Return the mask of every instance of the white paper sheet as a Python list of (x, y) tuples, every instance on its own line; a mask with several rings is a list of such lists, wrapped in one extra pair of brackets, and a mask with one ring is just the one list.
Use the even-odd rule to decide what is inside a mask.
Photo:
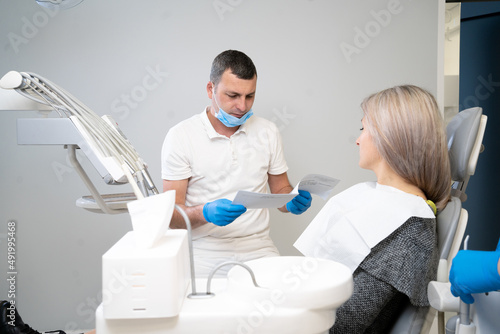
[(326, 200), (335, 186), (340, 182), (340, 180), (318, 174), (309, 174), (302, 178), (302, 179), (296, 187), (289, 194), (267, 194), (239, 190), (232, 203), (244, 205), (247, 209), (262, 208), (277, 208), (281, 207), (294, 198), (298, 194), (298, 190), (305, 190), (313, 194), (315, 194)]
[(262, 208), (277, 208), (281, 207), (294, 198), (297, 194), (292, 192), (288, 194), (268, 194), (260, 193), (245, 191), (238, 191), (238, 192), (235, 198), (232, 202), (234, 204), (239, 204), (244, 205), (247, 209)]

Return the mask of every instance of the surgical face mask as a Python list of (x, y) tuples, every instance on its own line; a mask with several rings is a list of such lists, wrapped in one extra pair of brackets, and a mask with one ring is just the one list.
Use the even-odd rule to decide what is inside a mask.
[(252, 109), (251, 109), (240, 118), (238, 118), (227, 113), (221, 108), (220, 107), (216, 99), (215, 91), (213, 88), (213, 94), (214, 100), (216, 104), (219, 109), (215, 114), (215, 117), (220, 121), (227, 127), (234, 127), (239, 126), (245, 123), (247, 119), (253, 115), (253, 113)]

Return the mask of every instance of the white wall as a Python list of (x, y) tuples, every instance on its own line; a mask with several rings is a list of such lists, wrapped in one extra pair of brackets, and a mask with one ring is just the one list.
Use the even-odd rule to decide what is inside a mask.
[[(357, 182), (374, 178), (373, 174), (357, 168), (358, 152), (355, 141), (359, 133), (361, 114), (359, 103), (369, 94), (392, 85), (410, 83), (423, 86), (436, 94), (438, 71), (438, 3), (433, 0), (328, 1), (324, 0), (257, 0), (175, 1), (87, 0), (73, 9), (49, 13), (32, 1), (0, 1), (0, 29), (2, 40), (0, 51), (0, 75), (12, 70), (35, 72), (51, 80), (72, 93), (99, 114), (111, 114), (150, 167), (155, 183), (160, 187), (160, 149), (167, 130), (176, 123), (200, 111), (209, 102), (205, 92), (211, 62), (218, 53), (226, 49), (241, 49), (254, 60), (259, 74), (255, 113), (277, 122), (283, 136), (291, 181), (296, 182), (306, 173), (322, 173), (342, 180), (335, 193)], [(18, 146), (16, 140), (16, 118), (37, 116), (34, 112), (0, 111), (1, 218), (1, 273), (7, 273), (6, 234), (8, 221), (16, 220), (16, 263), (17, 267), (16, 298), (23, 319), (37, 329), (93, 328), (93, 310), (100, 300), (100, 256), (132, 227), (128, 215), (111, 216), (94, 214), (75, 207), (75, 200), (88, 192), (66, 160), (66, 151), (60, 146)], [(315, 198), (311, 209), (300, 217), (272, 212), (272, 236), (284, 256), (298, 254), (291, 245), (323, 205), (323, 200)], [(105, 186), (86, 161), (85, 166), (102, 191), (107, 193), (129, 191), (128, 187), (116, 189)], [(157, 87), (148, 91), (143, 84), (152, 70), (156, 71)], [(6, 280), (0, 280), (2, 299), (9, 287)]]

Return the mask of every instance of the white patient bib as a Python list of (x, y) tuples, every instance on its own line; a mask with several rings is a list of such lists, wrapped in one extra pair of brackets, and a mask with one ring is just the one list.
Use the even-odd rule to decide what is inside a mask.
[(434, 213), (425, 200), (418, 196), (409, 194), (392, 187), (381, 185), (375, 182), (367, 182), (353, 186), (330, 199), (294, 244), (301, 253), (307, 256), (329, 259), (347, 265), (353, 272), (370, 252), (372, 248), (392, 233), (412, 216), (424, 218), (435, 218)]

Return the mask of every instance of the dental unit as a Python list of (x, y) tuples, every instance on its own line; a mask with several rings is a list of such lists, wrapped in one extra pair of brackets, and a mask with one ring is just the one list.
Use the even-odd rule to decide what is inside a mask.
[[(34, 73), (10, 71), (0, 79), (0, 88), (14, 90), (26, 98), (50, 107), (59, 117), (29, 119), (17, 119), (18, 145), (64, 145), (68, 150), (69, 159), (92, 195), (77, 200), (77, 205), (90, 211), (109, 214), (130, 213), (133, 230), (125, 235), (102, 256), (102, 282), (103, 300), (96, 311), (96, 330), (98, 334), (115, 334), (142, 333), (146, 334), (173, 333), (291, 333), (312, 334), (327, 333), (334, 323), (336, 310), (351, 296), (353, 288), (352, 275), (346, 266), (333, 261), (297, 256), (285, 256), (259, 259), (243, 263), (230, 261), (214, 268), (208, 278), (196, 278), (189, 218), (175, 202), (175, 191), (158, 192), (145, 163), (111, 117), (107, 116), (100, 117), (69, 93), (48, 80)], [(106, 195), (100, 194), (77, 159), (77, 148), (85, 155), (108, 185), (130, 184), (132, 192)], [(178, 210), (186, 222), (187, 230), (168, 229), (173, 210)], [(223, 266), (232, 266), (227, 276), (220, 278), (213, 275)]]

